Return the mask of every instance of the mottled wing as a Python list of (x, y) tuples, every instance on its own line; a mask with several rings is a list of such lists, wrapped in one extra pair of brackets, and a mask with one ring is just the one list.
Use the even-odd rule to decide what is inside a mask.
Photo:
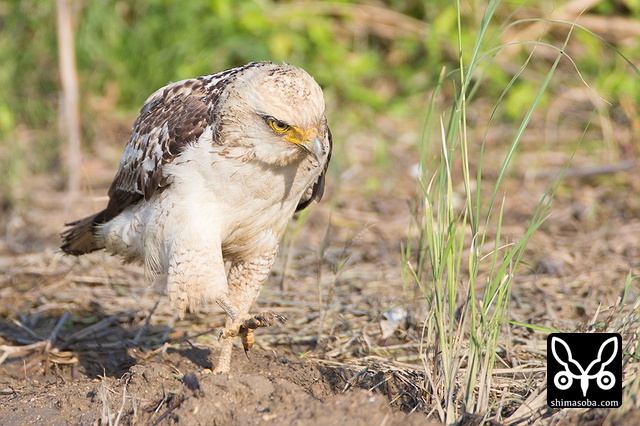
[(296, 208), (296, 211), (300, 211), (306, 208), (313, 200), (320, 201), (324, 193), (325, 177), (332, 153), (332, 148), (333, 144), (331, 131), (325, 121), (326, 131), (325, 145), (328, 150), (326, 163), (323, 170), (315, 182), (306, 190)]
[(212, 124), (214, 107), (219, 93), (229, 73), (215, 75), (186, 80), (169, 85), (153, 93), (142, 107), (140, 114), (134, 124), (133, 132), (126, 146), (120, 162), (119, 169), (109, 190), (110, 199), (105, 212), (104, 222), (109, 221), (123, 211), (126, 207), (143, 199), (149, 200), (158, 189), (166, 185), (163, 178), (163, 167), (172, 161), (187, 146), (197, 140), (207, 127)]
[[(66, 224), (69, 228), (62, 233), (63, 242), (61, 248), (68, 254), (79, 255), (104, 248), (104, 242), (96, 237), (95, 231), (98, 226), (111, 220), (131, 205), (151, 198), (159, 189), (169, 184), (163, 173), (165, 165), (172, 162), (188, 145), (195, 142), (209, 126), (214, 126), (218, 100), (226, 85), (235, 79), (235, 74), (251, 67), (266, 66), (270, 63), (258, 62), (220, 72), (212, 75), (186, 80), (171, 84), (158, 90), (148, 98), (134, 124), (133, 132), (124, 150), (116, 176), (108, 192), (110, 198), (106, 209), (88, 217)], [(213, 134), (215, 139), (215, 128)]]

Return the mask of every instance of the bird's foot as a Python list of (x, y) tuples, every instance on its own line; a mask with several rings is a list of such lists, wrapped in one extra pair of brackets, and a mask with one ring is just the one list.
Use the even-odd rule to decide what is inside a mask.
[(282, 322), (286, 322), (287, 318), (280, 314), (270, 311), (265, 313), (261, 313), (248, 317), (241, 322), (240, 326), (240, 330), (245, 329), (255, 329), (261, 327), (269, 327), (273, 325), (276, 318)]
[(269, 327), (273, 325), (276, 318), (283, 322), (287, 322), (287, 318), (282, 315), (275, 313), (272, 311), (268, 311), (268, 312), (255, 315), (248, 318), (243, 321), (239, 329), (239, 333), (245, 354), (248, 358), (248, 352), (252, 347), (254, 343), (253, 333), (256, 328), (263, 327)]
[(269, 327), (273, 325), (275, 318), (285, 323), (288, 318), (269, 310), (268, 312), (246, 317), (246, 318), (238, 321), (234, 321), (234, 325), (223, 329), (218, 334), (218, 339), (233, 337), (240, 335), (245, 353), (252, 347), (254, 342), (253, 333), (256, 328), (263, 327)]

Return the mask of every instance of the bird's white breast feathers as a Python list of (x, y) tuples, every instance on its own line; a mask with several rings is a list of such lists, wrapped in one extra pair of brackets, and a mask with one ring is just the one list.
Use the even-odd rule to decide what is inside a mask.
[(322, 166), (307, 157), (302, 162), (279, 168), (270, 167), (251, 158), (251, 151), (244, 147), (228, 148), (213, 144), (211, 128), (207, 128), (196, 143), (185, 149), (164, 171), (165, 179), (171, 184), (163, 191), (159, 191), (148, 201), (131, 205), (115, 218), (103, 226), (99, 232), (109, 252), (121, 255), (128, 261), (142, 261), (150, 274), (166, 273), (172, 256), (171, 247), (179, 239), (182, 246), (192, 247), (195, 252), (207, 249), (221, 251), (225, 260), (232, 261), (248, 258), (261, 252), (275, 249), (301, 197), (313, 183), (322, 170)]

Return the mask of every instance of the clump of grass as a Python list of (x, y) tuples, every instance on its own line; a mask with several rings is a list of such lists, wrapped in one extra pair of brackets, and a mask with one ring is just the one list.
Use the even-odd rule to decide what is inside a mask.
[[(502, 183), (535, 110), (539, 106), (571, 36), (571, 28), (555, 59), (516, 128), (494, 182), (483, 185), (483, 164), (486, 134), (481, 143), (475, 166), (469, 157), (474, 145), (467, 126), (467, 109), (487, 70), (497, 53), (505, 46), (495, 43), (498, 38), (488, 33), (499, 1), (490, 1), (486, 9), (471, 54), (463, 50), (459, 2), (458, 7), (459, 70), (450, 74), (442, 72), (428, 110), (427, 128), (435, 128), (438, 121), (440, 130), (439, 152), (432, 167), (428, 167), (428, 148), (433, 144), (428, 133), (424, 137), (419, 193), (414, 235), (403, 250), (406, 282), (413, 279), (421, 289), (430, 309), (423, 327), (424, 360), (429, 391), (441, 421), (452, 425), (465, 413), (480, 415), (486, 420), (497, 411), (492, 385), (492, 374), (498, 359), (500, 337), (505, 323), (514, 275), (528, 242), (548, 216), (548, 209), (566, 169), (561, 170), (548, 186), (522, 235), (516, 239), (503, 235), (502, 229), (505, 198), (501, 199)], [(449, 77), (457, 86), (454, 104), (448, 116), (436, 117), (435, 99), (440, 89)], [(489, 120), (489, 125), (497, 110), (531, 60), (530, 55), (505, 87), (494, 107)]]

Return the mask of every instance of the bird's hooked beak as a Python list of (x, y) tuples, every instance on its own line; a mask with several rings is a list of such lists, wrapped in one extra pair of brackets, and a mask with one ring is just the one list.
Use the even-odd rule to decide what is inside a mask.
[(323, 152), (323, 147), (321, 142), (318, 136), (314, 136), (313, 140), (309, 141), (302, 145), (307, 152), (314, 160), (320, 164), (320, 158), (322, 158)]

